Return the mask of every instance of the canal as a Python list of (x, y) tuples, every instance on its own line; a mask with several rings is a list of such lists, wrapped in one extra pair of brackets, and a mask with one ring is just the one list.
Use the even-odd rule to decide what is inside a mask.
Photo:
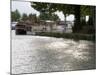
[(15, 35), (15, 31), (13, 29), (12, 31), (12, 48), (11, 46), (12, 50), (11, 49), (12, 55), (12, 73), (14, 74), (29, 73), (46, 72), (50, 72), (65, 71), (80, 70), (95, 69), (95, 43), (91, 42), (92, 41), (87, 41), (81, 40), (77, 41), (69, 39), (58, 38), (48, 37), (37, 36), (25, 35)]

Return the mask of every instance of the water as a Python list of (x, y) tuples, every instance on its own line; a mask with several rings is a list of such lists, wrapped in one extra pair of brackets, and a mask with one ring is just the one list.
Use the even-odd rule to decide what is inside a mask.
[(59, 38), (45, 37), (39, 36), (21, 35), (15, 35), (15, 31), (12, 31), (12, 72), (13, 74), (30, 73), (45, 72), (62, 71), (80, 70), (91, 69), (95, 69), (95, 43), (94, 43), (90, 41), (82, 41), (84, 40), (76, 41), (67, 39)]

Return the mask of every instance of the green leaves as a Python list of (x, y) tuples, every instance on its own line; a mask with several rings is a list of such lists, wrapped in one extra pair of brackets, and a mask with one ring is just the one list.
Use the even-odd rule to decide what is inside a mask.
[[(35, 2), (31, 2), (31, 6), (35, 9), (41, 13), (40, 16), (41, 19), (46, 20), (54, 20), (54, 21), (59, 17), (55, 16), (54, 18), (54, 14), (53, 16), (54, 12), (58, 11), (63, 13), (65, 19), (65, 23), (66, 24), (66, 18), (68, 15), (73, 14), (75, 17), (75, 19), (74, 22), (75, 20), (73, 28), (73, 32), (78, 32), (82, 29), (82, 25), (80, 24), (81, 20), (81, 18), (87, 16), (87, 15), (92, 17), (92, 18), (94, 22), (93, 24), (95, 24), (95, 6), (81, 5), (77, 5), (63, 4), (49, 3)], [(67, 25), (64, 26), (66, 27), (64, 28), (66, 28)], [(66, 31), (66, 30), (67, 29), (63, 30)]]
[(81, 6), (81, 15), (85, 15), (83, 16), (87, 15), (91, 15), (91, 7), (89, 6)]
[(21, 16), (18, 10), (14, 10), (16, 11), (12, 11), (11, 14), (11, 21), (19, 21), (21, 17)]
[(38, 2), (31, 2), (31, 7), (40, 12), (39, 18), (43, 20), (53, 20), (55, 21), (60, 18), (56, 15), (53, 13), (56, 12), (58, 10), (57, 6), (59, 5), (52, 3), (44, 3), (40, 2), (42, 3)]
[(42, 3), (35, 2), (31, 2), (31, 7), (32, 7), (38, 11), (41, 12), (45, 12), (49, 10), (49, 3), (44, 3), (40, 2)]
[(40, 13), (39, 18), (42, 20), (50, 20), (55, 21), (59, 20), (59, 17), (55, 14), (42, 13)]
[(25, 12), (22, 16), (22, 19), (23, 21), (28, 19), (27, 13), (26, 15)]

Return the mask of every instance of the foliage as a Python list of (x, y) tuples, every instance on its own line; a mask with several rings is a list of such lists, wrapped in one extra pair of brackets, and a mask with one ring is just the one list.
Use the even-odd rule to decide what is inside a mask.
[(37, 22), (37, 18), (36, 14), (29, 14), (28, 18), (30, 21)]
[(16, 11), (12, 11), (11, 14), (11, 21), (19, 21), (21, 17), (21, 16), (18, 10), (14, 10)]
[[(90, 21), (94, 23), (92, 24), (95, 25), (95, 14), (94, 16), (95, 12), (95, 6), (90, 6), (84, 5), (86, 6), (82, 5), (69, 5), (67, 4), (68, 5), (64, 4), (48, 3), (36, 2), (35, 2), (31, 2), (31, 6), (35, 9), (41, 13), (45, 13), (43, 12), (48, 13), (49, 16), (51, 16), (51, 14), (52, 14), (57, 11), (58, 11), (62, 12), (65, 18), (65, 24), (66, 24), (66, 17), (71, 14), (74, 14), (75, 16), (74, 25), (72, 29), (73, 29), (73, 33), (79, 33), (83, 26), (84, 24), (85, 26), (85, 22), (83, 21), (81, 21), (81, 16), (85, 16), (83, 17), (87, 16), (87, 15), (92, 17), (92, 21)], [(66, 31), (66, 27), (67, 25), (65, 25), (64, 31), (65, 32)], [(41, 17), (44, 18), (46, 19), (46, 17)]]
[(42, 13), (41, 12), (39, 16), (40, 20), (47, 20), (56, 21), (60, 20), (58, 16), (55, 14)]
[(60, 4), (57, 5), (57, 10), (63, 12), (64, 16), (72, 14), (74, 14), (73, 8), (74, 10), (73, 5)]
[(55, 5), (52, 3), (48, 3), (36, 2), (31, 2), (31, 7), (35, 9), (41, 13), (41, 12), (45, 12), (52, 13), (56, 11), (54, 8), (55, 8)]
[(26, 15), (25, 12), (22, 16), (22, 20), (24, 21), (28, 19), (27, 13)]
[[(86, 6), (82, 5), (80, 7), (76, 7), (80, 5), (76, 5), (75, 8), (74, 12), (75, 12), (74, 16), (75, 14), (75, 23), (73, 28), (73, 32), (76, 32), (74, 33), (79, 32), (80, 32), (84, 26), (87, 27), (84, 25), (87, 25), (87, 24), (90, 25), (95, 25), (95, 6), (88, 6), (84, 5)], [(89, 18), (89, 22), (86, 24), (86, 21), (84, 20), (81, 21), (80, 17), (82, 16), (86, 17), (88, 14)], [(88, 30), (91, 30), (89, 28), (91, 27), (89, 27)], [(92, 24), (89, 24), (90, 23)], [(87, 31), (87, 33), (88, 33), (88, 32)]]
[[(47, 20), (45, 19), (50, 19), (51, 21), (50, 17), (51, 18), (50, 16), (52, 16), (53, 20), (55, 21), (57, 18), (56, 14), (55, 16), (54, 14), (55, 17), (53, 17), (52, 14), (57, 11), (59, 11), (63, 12), (65, 19), (65, 24), (66, 24), (66, 19), (67, 15), (74, 13), (73, 12), (72, 8), (73, 10), (73, 6), (72, 5), (58, 4), (54, 3), (56, 4), (52, 3), (44, 3), (40, 2), (42, 3), (36, 2), (31, 2), (31, 6), (35, 9), (41, 13), (43, 14), (41, 15), (40, 13), (40, 19), (42, 16), (42, 19)], [(64, 33), (66, 31), (66, 27), (67, 25), (65, 25), (65, 26)], [(47, 16), (44, 16), (45, 15)]]
[(93, 14), (93, 9), (95, 9), (95, 6), (93, 6), (81, 5), (81, 10), (80, 8), (82, 17), (83, 15), (86, 16), (87, 15), (92, 16)]
[(64, 38), (78, 40), (86, 40), (95, 41), (95, 35), (91, 34), (92, 35), (87, 34), (83, 34), (73, 33), (61, 33), (47, 32), (36, 32), (36, 35), (42, 36), (46, 36), (60, 38)]

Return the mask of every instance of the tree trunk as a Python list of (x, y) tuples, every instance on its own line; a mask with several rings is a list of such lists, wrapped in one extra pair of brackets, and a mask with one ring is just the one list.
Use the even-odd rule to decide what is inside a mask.
[(91, 7), (91, 12), (92, 12), (90, 16), (89, 17), (88, 25), (90, 26), (89, 31), (89, 33), (94, 34), (95, 34), (96, 30), (95, 32), (96, 28), (96, 23), (95, 19), (96, 19), (95, 11), (95, 7)]
[(66, 13), (64, 16), (65, 20), (64, 18), (65, 23), (63, 33), (67, 32), (66, 31), (67, 24), (66, 23)]
[(95, 28), (96, 22), (96, 13), (95, 9), (97, 8), (93, 7), (92, 10), (93, 21), (93, 25)]
[(73, 33), (77, 33), (81, 30), (80, 21), (80, 5), (76, 5), (78, 6), (75, 6), (74, 11), (75, 11), (74, 16), (75, 14), (75, 19), (73, 29)]

